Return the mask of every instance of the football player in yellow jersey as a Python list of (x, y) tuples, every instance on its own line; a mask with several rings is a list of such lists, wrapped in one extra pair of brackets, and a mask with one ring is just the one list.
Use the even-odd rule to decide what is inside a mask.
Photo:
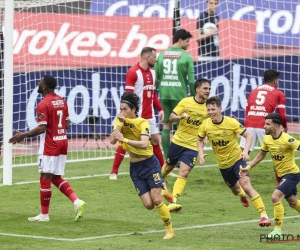
[(173, 187), (173, 191), (172, 196), (166, 189), (164, 195), (164, 196), (170, 203), (168, 207), (171, 212), (181, 210), (182, 206), (176, 203), (178, 198), (180, 197), (185, 187), (188, 175), (193, 168), (196, 162), (198, 154), (197, 147), (197, 135), (199, 126), (208, 116), (205, 101), (209, 96), (211, 87), (209, 79), (199, 79), (195, 82), (194, 87), (196, 94), (194, 97), (189, 97), (182, 99), (174, 109), (170, 116), (170, 121), (173, 122), (180, 121), (178, 128), (173, 138), (169, 148), (165, 164), (162, 168), (162, 175), (164, 178), (171, 172), (178, 161), (180, 162), (179, 173)]
[(290, 206), (300, 213), (300, 201), (297, 197), (297, 185), (300, 181), (300, 172), (298, 167), (295, 162), (294, 153), (295, 150), (300, 151), (300, 142), (288, 134), (280, 130), (280, 126), (282, 125), (282, 118), (280, 114), (272, 113), (265, 116), (265, 135), (263, 139), (262, 147), (260, 152), (249, 164), (246, 168), (241, 169), (240, 174), (242, 178), (256, 165), (265, 158), (266, 154), (270, 152), (276, 173), (279, 178), (279, 184), (272, 194), (272, 200), (274, 207), (275, 229), (267, 237), (273, 239), (278, 239), (282, 234), (281, 230), (284, 216), (284, 208), (281, 202), (284, 196), (289, 205)]
[[(203, 148), (205, 144), (204, 138), (207, 136), (208, 140), (211, 142), (214, 153), (216, 157), (219, 168), (225, 182), (231, 190), (234, 195), (238, 195), (244, 207), (248, 207), (249, 203), (246, 194), (250, 197), (254, 206), (262, 217), (258, 225), (262, 227), (271, 225), (271, 222), (268, 218), (263, 201), (258, 193), (253, 188), (250, 181), (249, 174), (242, 179), (239, 174), (240, 170), (240, 166), (245, 167), (247, 166), (246, 161), (250, 160), (248, 154), (252, 141), (252, 135), (235, 119), (221, 114), (222, 109), (221, 105), (221, 101), (219, 97), (214, 96), (209, 98), (206, 102), (207, 110), (209, 117), (200, 125), (198, 135), (198, 142), (197, 140), (200, 162), (201, 166), (205, 164), (205, 156), (208, 155), (204, 153)], [(246, 144), (242, 152), (238, 143), (238, 134), (246, 138)]]
[(166, 234), (163, 239), (170, 239), (174, 237), (174, 233), (172, 227), (172, 223), (169, 209), (163, 201), (162, 194), (162, 188), (163, 186), (160, 163), (153, 153), (152, 146), (150, 142), (150, 126), (148, 120), (137, 117), (137, 114), (140, 106), (140, 102), (139, 98), (136, 94), (131, 92), (132, 93), (124, 93), (122, 97), (121, 97), (120, 110), (114, 125), (114, 129), (110, 137), (111, 144), (115, 144), (118, 142), (125, 145), (129, 154), (130, 162), (130, 175), (138, 194), (145, 207), (151, 211), (155, 206), (166, 228)]

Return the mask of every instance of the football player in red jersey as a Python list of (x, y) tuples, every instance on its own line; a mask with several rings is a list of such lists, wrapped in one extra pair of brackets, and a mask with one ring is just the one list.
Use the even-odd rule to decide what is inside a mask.
[[(153, 148), (153, 152), (159, 161), (162, 167), (164, 163), (164, 159), (160, 146), (160, 142), (159, 131), (154, 112), (155, 107), (159, 112), (159, 119), (161, 123), (164, 118), (164, 113), (156, 92), (155, 81), (155, 71), (152, 69), (156, 62), (156, 50), (151, 47), (144, 47), (141, 52), (141, 61), (129, 69), (126, 76), (125, 92), (132, 92), (136, 93), (139, 97), (141, 101), (141, 108), (138, 115), (140, 117), (148, 120), (150, 124), (151, 142)], [(116, 151), (111, 173), (109, 179), (113, 180), (117, 179), (118, 170), (126, 152), (121, 146), (118, 146)]]
[[(282, 123), (285, 133), (288, 129), (285, 111), (286, 100), (285, 95), (282, 91), (278, 89), (278, 78), (280, 73), (274, 70), (266, 70), (264, 73), (264, 84), (259, 86), (255, 89), (250, 92), (247, 102), (246, 111), (246, 117), (244, 125), (251, 134), (253, 138), (252, 144), (250, 150), (252, 152), (257, 141), (258, 140), (262, 146), (263, 138), (265, 134), (264, 123), (265, 125), (265, 117), (269, 114), (274, 112), (277, 107), (277, 112), (281, 115), (282, 119)], [(245, 147), (245, 139), (241, 137), (240, 147), (243, 148)], [(276, 174), (276, 181), (278, 184), (278, 178)]]
[(30, 131), (25, 133), (17, 131), (17, 134), (8, 141), (11, 143), (21, 142), (25, 138), (40, 135), (40, 145), (38, 153), (39, 157), (40, 187), (40, 193), (41, 213), (37, 216), (28, 218), (29, 221), (42, 221), (46, 222), (50, 220), (49, 215), (49, 206), (52, 193), (51, 188), (51, 183), (53, 184), (74, 203), (75, 217), (75, 221), (79, 220), (83, 215), (85, 207), (85, 202), (79, 199), (68, 182), (61, 177), (64, 173), (66, 159), (68, 148), (68, 141), (66, 131), (69, 125), (69, 117), (68, 106), (65, 100), (54, 92), (57, 85), (57, 80), (52, 76), (46, 75), (39, 81), (38, 92), (44, 96), (44, 99), (38, 104), (36, 109), (38, 122), (38, 126)]

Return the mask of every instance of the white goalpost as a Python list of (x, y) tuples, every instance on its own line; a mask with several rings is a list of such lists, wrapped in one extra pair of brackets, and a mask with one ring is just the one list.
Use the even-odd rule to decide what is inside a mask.
[(155, 47), (158, 54), (172, 45), (173, 19), (174, 7), (180, 3), (180, 27), (190, 31), (193, 37), (188, 51), (195, 61), (195, 78), (208, 78), (212, 83), (211, 95), (221, 96), (224, 114), (236, 117), (240, 122), (244, 122), (246, 100), (250, 91), (263, 82), (263, 72), (267, 69), (274, 69), (280, 71), (279, 87), (287, 96), (287, 116), (291, 133), (299, 133), (300, 76), (300, 5), (299, 0), (277, 0), (273, 1), (249, 0), (220, 0), (216, 12), (219, 18), (218, 25), (218, 34), (220, 57), (208, 60), (197, 53), (199, 44), (195, 40), (197, 19), (207, 8), (207, 0), (81, 0), (1, 0), (0, 5), (3, 14), (1, 20), (4, 27), (4, 51), (2, 89), (4, 104), (2, 125), (3, 129), (2, 153), (3, 161), (3, 185), (13, 184), (13, 167), (33, 166), (37, 164), (38, 138), (28, 138), (22, 143), (12, 145), (7, 142), (13, 134), (13, 130), (28, 131), (37, 125), (35, 111), (36, 105), (42, 98), (37, 92), (37, 86), (41, 77), (46, 74), (52, 74), (58, 81), (57, 93), (67, 100), (69, 108), (71, 125), (68, 131), (69, 147), (67, 162), (108, 159), (114, 157), (115, 147), (109, 143), (109, 135), (120, 104), (120, 97), (124, 91), (125, 78), (128, 68), (139, 61), (142, 48), (146, 46)]

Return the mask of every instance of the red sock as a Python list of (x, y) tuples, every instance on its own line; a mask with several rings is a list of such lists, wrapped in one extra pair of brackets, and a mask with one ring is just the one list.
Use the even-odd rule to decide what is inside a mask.
[(123, 147), (119, 146), (118, 146), (115, 153), (115, 156), (112, 169), (111, 174), (116, 173), (117, 175), (118, 171), (118, 170), (125, 156), (126, 151), (121, 148)]
[(162, 151), (159, 144), (155, 145), (151, 145), (153, 146), (153, 152), (155, 156), (156, 156), (160, 163), (161, 167), (163, 166), (165, 162), (164, 159), (162, 152)]
[(40, 178), (40, 194), (41, 212), (43, 214), (47, 214), (49, 213), (49, 209), (50, 201), (52, 193), (51, 188), (51, 180), (43, 179), (45, 178)]
[(60, 177), (56, 178), (54, 178), (52, 179), (52, 183), (64, 194), (73, 202), (78, 198), (76, 194), (73, 190), (69, 183), (62, 178)]

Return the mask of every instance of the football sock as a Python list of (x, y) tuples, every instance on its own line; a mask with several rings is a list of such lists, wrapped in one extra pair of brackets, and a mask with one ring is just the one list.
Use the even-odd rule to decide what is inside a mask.
[(47, 214), (49, 213), (49, 209), (50, 201), (52, 195), (51, 186), (51, 180), (48, 180), (41, 177), (40, 180), (40, 198), (41, 210), (41, 214)]
[(293, 208), (294, 209), (300, 213), (300, 200), (298, 200), (297, 203)]
[(175, 201), (177, 201), (177, 200), (181, 195), (185, 187), (187, 179), (185, 177), (179, 176), (178, 176), (174, 184), (173, 189), (173, 194), (172, 194), (174, 198)]
[(169, 232), (173, 233), (172, 224), (171, 216), (168, 208), (164, 202), (163, 201), (160, 205), (156, 206), (156, 207), (161, 218), (163, 222), (166, 227), (166, 231)]
[(54, 178), (52, 179), (52, 183), (64, 194), (74, 203), (75, 200), (79, 198), (77, 197), (76, 193), (73, 190), (69, 183), (62, 178), (60, 177), (56, 178)]
[(167, 157), (168, 151), (170, 144), (170, 130), (168, 129), (162, 129), (162, 146), (165, 160)]
[(265, 217), (268, 218), (265, 208), (264, 204), (259, 194), (257, 194), (257, 195), (251, 198), (251, 200), (254, 206), (259, 213), (261, 217)]
[(166, 163), (162, 166), (161, 170), (162, 176), (163, 178), (167, 178), (165, 177), (170, 173), (168, 172), (167, 172), (165, 168), (166, 168)]
[(127, 151), (123, 150), (121, 146), (118, 146), (115, 153), (115, 156), (112, 168), (111, 174), (116, 173), (117, 175), (118, 171), (118, 170), (125, 156), (126, 152)]
[(164, 159), (161, 148), (159, 144), (156, 145), (152, 145), (153, 147), (153, 152), (155, 156), (156, 156), (160, 163), (161, 168), (164, 164)]
[(246, 195), (245, 192), (241, 186), (240, 188), (240, 192), (239, 190), (238, 196), (243, 197), (247, 196)]
[(281, 202), (278, 202), (273, 204), (274, 206), (274, 215), (275, 225), (275, 229), (281, 229), (282, 227), (283, 220), (284, 214), (284, 208)]

